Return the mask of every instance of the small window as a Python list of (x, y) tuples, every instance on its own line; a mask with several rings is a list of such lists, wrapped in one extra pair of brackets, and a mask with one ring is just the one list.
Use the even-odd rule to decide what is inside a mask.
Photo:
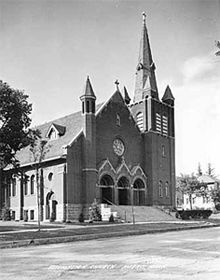
[(35, 175), (33, 175), (31, 176), (30, 185), (30, 193), (33, 194), (34, 194), (35, 182)]
[(169, 197), (169, 184), (170, 183), (166, 182), (165, 190), (166, 196), (167, 197)]
[(49, 139), (52, 140), (53, 140), (57, 138), (57, 134), (54, 128), (51, 128), (50, 134), (49, 135)]
[(136, 115), (136, 118), (137, 124), (140, 130), (143, 131), (144, 127), (143, 114), (144, 113), (140, 112)]
[(121, 124), (121, 119), (119, 114), (117, 114), (116, 117), (116, 122), (117, 126), (119, 126), (120, 128)]
[(165, 157), (165, 147), (166, 146), (162, 145), (162, 156)]
[(53, 177), (53, 173), (51, 171), (48, 176), (48, 180), (51, 181), (52, 181)]
[(84, 111), (85, 102), (83, 100), (82, 105), (82, 112), (84, 115), (85, 109)]
[(163, 196), (162, 183), (160, 180), (159, 185), (159, 197), (162, 197)]

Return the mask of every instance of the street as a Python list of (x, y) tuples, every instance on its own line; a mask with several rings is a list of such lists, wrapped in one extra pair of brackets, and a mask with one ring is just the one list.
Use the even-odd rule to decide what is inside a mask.
[(184, 279), (197, 280), (210, 279), (214, 280), (220, 279), (220, 227), (215, 228), (210, 228), (194, 230), (170, 232), (161, 234), (151, 234), (136, 236), (87, 241), (43, 246), (38, 246), (10, 249), (2, 249), (0, 260), (0, 279), (25, 279), (66, 279), (127, 279), (159, 279), (180, 280)]

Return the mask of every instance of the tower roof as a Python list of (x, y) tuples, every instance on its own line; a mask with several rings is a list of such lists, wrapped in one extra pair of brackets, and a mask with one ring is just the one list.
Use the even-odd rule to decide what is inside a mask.
[(91, 98), (96, 99), (96, 97), (93, 90), (89, 77), (88, 75), (87, 78), (86, 83), (85, 85), (82, 96), (79, 98), (88, 97), (93, 97)]
[[(158, 99), (158, 93), (155, 72), (156, 67), (153, 61), (150, 45), (147, 29), (146, 24), (146, 15), (147, 14), (143, 13), (143, 21), (142, 32), (139, 51), (138, 66), (137, 65), (136, 80), (134, 98), (134, 102), (139, 101), (143, 99), (148, 95)], [(146, 84), (147, 81), (147, 86)]]
[(169, 86), (168, 84), (165, 90), (164, 94), (162, 98), (162, 101), (171, 100), (175, 100), (175, 99)]

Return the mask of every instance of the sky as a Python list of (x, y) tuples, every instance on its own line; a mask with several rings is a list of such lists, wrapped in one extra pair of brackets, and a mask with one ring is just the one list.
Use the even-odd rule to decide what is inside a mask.
[(190, 0), (114, 1), (107, 0), (103, 1), (45, 0), (0, 0), (0, 78), (14, 88), (22, 90), (29, 95), (29, 102), (33, 103), (32, 122), (33, 126), (70, 114), (81, 109), (80, 98), (88, 74), (97, 98), (97, 103), (105, 101), (115, 92), (115, 79), (120, 80), (119, 88), (126, 87), (131, 97), (133, 97), (135, 80), (135, 70), (137, 65), (142, 23), (142, 11), (146, 12), (147, 25), (153, 57), (156, 67), (156, 74), (160, 98), (161, 98), (168, 83), (175, 98), (176, 159), (176, 175), (196, 173), (200, 162), (204, 174), (207, 170), (208, 163), (211, 163), (216, 175), (220, 174), (220, 57), (215, 56), (216, 51), (215, 40), (220, 40), (220, 0)]

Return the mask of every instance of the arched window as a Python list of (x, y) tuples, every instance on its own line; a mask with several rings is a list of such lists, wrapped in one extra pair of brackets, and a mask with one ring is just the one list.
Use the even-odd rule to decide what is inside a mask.
[(162, 156), (165, 157), (165, 147), (166, 146), (162, 145)]
[(163, 182), (159, 181), (159, 197), (162, 197), (163, 196), (162, 183)]
[(23, 185), (23, 189), (24, 195), (27, 195), (28, 193), (28, 181), (29, 177), (25, 175), (24, 178)]
[(117, 126), (121, 126), (121, 119), (119, 114), (117, 112), (116, 117), (116, 124)]
[(90, 103), (87, 99), (86, 104), (86, 113), (89, 113), (90, 111)]
[(85, 109), (84, 111), (85, 102), (83, 100), (82, 105), (82, 112), (84, 115)]
[(170, 183), (166, 182), (165, 191), (166, 197), (169, 197), (169, 184)]
[(52, 181), (53, 177), (53, 173), (51, 171), (48, 176), (48, 180), (51, 181)]
[(136, 121), (138, 126), (141, 131), (143, 131), (144, 127), (143, 117), (143, 113), (141, 112), (139, 112), (136, 116)]
[(35, 180), (35, 175), (33, 175), (31, 176), (30, 185), (30, 194), (34, 194)]
[(12, 196), (16, 196), (16, 178), (12, 178)]
[(95, 111), (95, 101), (92, 101), (92, 112), (94, 115)]

